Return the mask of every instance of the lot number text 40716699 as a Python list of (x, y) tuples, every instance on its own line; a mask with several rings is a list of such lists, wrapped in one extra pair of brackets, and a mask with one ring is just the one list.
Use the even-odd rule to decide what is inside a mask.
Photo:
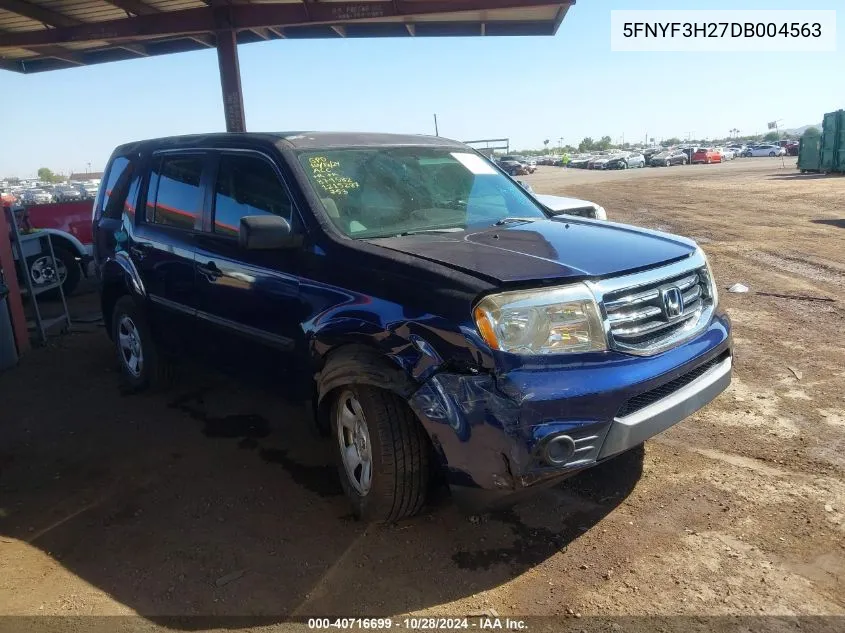
[(507, 618), (482, 616), (473, 618), (464, 617), (452, 618), (420, 617), (388, 618), (308, 618), (307, 625), (309, 629), (320, 630), (372, 630), (401, 629), (424, 631), (453, 630), (467, 630), (474, 629), (478, 630), (527, 631), (528, 627), (524, 620)]

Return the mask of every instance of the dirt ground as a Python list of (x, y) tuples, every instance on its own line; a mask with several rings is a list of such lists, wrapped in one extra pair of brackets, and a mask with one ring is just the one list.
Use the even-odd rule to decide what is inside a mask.
[[(130, 623), (181, 629), (204, 628), (194, 620), (170, 621), (166, 616), (265, 616), (270, 628), (296, 616), (368, 616), (497, 614), (502, 617), (555, 616), (536, 625), (592, 630), (593, 616), (845, 616), (845, 227), (845, 177), (797, 174), (793, 159), (744, 159), (725, 164), (604, 173), (546, 168), (526, 178), (538, 192), (587, 198), (606, 206), (610, 219), (694, 236), (708, 252), (735, 328), (736, 360), (733, 386), (711, 405), (634, 452), (511, 509), (480, 517), (466, 517), (447, 499), (438, 500), (421, 516), (392, 527), (369, 527), (351, 520), (329, 457), (329, 445), (309, 432), (303, 411), (225, 377), (195, 369), (170, 394), (126, 396), (119, 392), (112, 349), (96, 317), (96, 298), (88, 287), (71, 301), (75, 316), (88, 322), (23, 358), (19, 368), (0, 375), (0, 615), (141, 615)], [(674, 630), (672, 618), (655, 627), (654, 621), (612, 621), (610, 630)], [(738, 620), (684, 620), (683, 630), (719, 630)], [(804, 620), (801, 630), (835, 630), (845, 619)], [(764, 630), (795, 630), (800, 622), (786, 619)], [(736, 281), (751, 287), (747, 295), (726, 292)], [(236, 628), (244, 622), (222, 619), (217, 624)]]

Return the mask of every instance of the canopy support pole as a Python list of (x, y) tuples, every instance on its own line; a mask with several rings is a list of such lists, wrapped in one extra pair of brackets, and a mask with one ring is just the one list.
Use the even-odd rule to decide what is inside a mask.
[(236, 34), (234, 30), (222, 30), (216, 32), (218, 61), (223, 101), (224, 113), (227, 132), (236, 133), (242, 133), (246, 131), (244, 107), (240, 73), (237, 47)]

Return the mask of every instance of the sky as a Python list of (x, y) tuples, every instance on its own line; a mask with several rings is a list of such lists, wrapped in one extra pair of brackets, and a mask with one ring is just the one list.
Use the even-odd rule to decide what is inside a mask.
[[(278, 40), (239, 46), (247, 128), (251, 131), (328, 130), (434, 133), (433, 114), (437, 112), (440, 135), (460, 140), (507, 137), (513, 149), (542, 148), (544, 139), (575, 145), (586, 136), (638, 141), (647, 138), (718, 138), (737, 127), (744, 134), (765, 133), (767, 121), (779, 119), (784, 129), (819, 123), (825, 112), (845, 107), (844, 11), (837, 16), (837, 53), (678, 53), (610, 52), (610, 10), (615, 9), (677, 9), (680, 3), (662, 0), (577, 0), (555, 37), (515, 38), (432, 38), (305, 40)], [(25, 75), (0, 70), (0, 176), (32, 177), (40, 166), (59, 172), (102, 170), (113, 147), (128, 141), (178, 134), (225, 130), (215, 50), (209, 50)], [(795, 3), (787, 0), (685, 0), (682, 9), (795, 9)], [(804, 0), (800, 9), (837, 9), (841, 0)]]

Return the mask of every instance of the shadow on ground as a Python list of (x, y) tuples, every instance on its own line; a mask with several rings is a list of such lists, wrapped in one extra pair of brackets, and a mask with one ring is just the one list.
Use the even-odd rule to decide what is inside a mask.
[[(121, 396), (110, 345), (101, 327), (93, 326), (53, 341), (23, 358), (19, 367), (0, 376), (3, 412), (0, 428), (0, 535), (30, 543), (88, 584), (150, 620), (176, 628), (197, 628), (190, 619), (171, 620), (171, 616), (262, 616), (271, 620), (294, 616), (397, 614), (438, 605), (499, 585), (553, 555), (597, 523), (629, 494), (642, 472), (642, 450), (631, 452), (514, 508), (471, 520), (445, 499), (414, 519), (389, 527), (366, 526), (351, 519), (329, 456), (330, 444), (312, 434), (302, 410), (219, 376), (192, 370), (169, 394)], [(31, 598), (33, 612), (52, 597), (46, 589)]]
[(782, 180), (789, 181), (823, 179), (837, 177), (841, 175), (837, 173), (826, 174), (822, 173), (792, 173), (790, 174), (783, 174), (773, 175), (768, 178), (770, 180)]
[(819, 224), (832, 226), (840, 228), (845, 228), (845, 219), (814, 219), (810, 221), (815, 224)]

